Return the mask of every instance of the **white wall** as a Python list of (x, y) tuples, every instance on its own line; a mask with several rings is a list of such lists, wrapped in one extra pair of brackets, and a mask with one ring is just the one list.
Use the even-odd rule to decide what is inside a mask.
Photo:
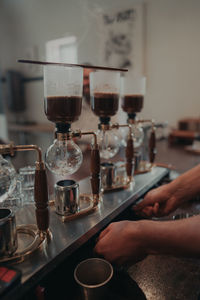
[[(158, 121), (169, 121), (170, 125), (176, 125), (178, 119), (189, 116), (198, 117), (200, 113), (200, 61), (199, 57), (200, 49), (200, 0), (147, 0), (146, 5), (146, 51), (145, 60), (147, 80), (147, 91), (144, 108), (140, 116), (147, 118), (153, 117)], [(0, 39), (1, 43), (0, 60), (0, 67), (3, 71), (9, 68), (19, 69), (29, 76), (41, 75), (42, 71), (40, 67), (35, 70), (15, 63), (18, 58), (23, 58), (30, 47), (36, 46), (38, 51), (38, 58), (43, 59), (45, 55), (45, 43), (50, 40), (62, 37), (70, 33), (78, 37), (78, 62), (88, 61), (99, 64), (98, 51), (98, 46), (100, 42), (99, 34), (93, 9), (100, 9), (105, 12), (123, 8), (129, 8), (135, 3), (144, 1), (124, 0), (56, 0), (20, 0), (16, 1), (10, 0), (0, 0)], [(43, 112), (43, 87), (42, 82), (27, 84), (26, 92), (29, 105), (27, 116), (32, 120), (47, 122)]]
[(199, 57), (200, 49), (200, 35), (199, 31), (200, 25), (200, 0), (155, 0), (149, 2), (147, 13), (147, 47), (146, 51), (147, 59), (147, 82), (148, 86), (147, 95), (145, 100), (144, 115), (151, 115), (158, 120), (168, 120), (170, 124), (175, 125), (178, 119), (189, 116), (196, 117), (200, 117), (200, 61)]

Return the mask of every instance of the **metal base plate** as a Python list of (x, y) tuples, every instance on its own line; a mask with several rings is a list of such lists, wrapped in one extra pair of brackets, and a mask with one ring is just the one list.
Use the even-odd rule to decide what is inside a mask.
[(146, 173), (151, 171), (154, 165), (154, 164), (151, 163), (147, 161), (141, 161), (139, 167), (139, 169), (137, 170), (135, 170), (134, 175)]
[(17, 263), (21, 262), (28, 256), (41, 247), (45, 244), (46, 239), (45, 235), (41, 236), (38, 232), (38, 229), (36, 225), (29, 224), (27, 225), (21, 225), (17, 226), (17, 230), (18, 246), (17, 250), (10, 256), (5, 256), (0, 258), (0, 263), (9, 262), (13, 263)]
[[(86, 194), (80, 194), (79, 198), (80, 206), (78, 212), (72, 214), (60, 215), (63, 222), (70, 221), (87, 215), (97, 210), (102, 199), (101, 195), (99, 195), (99, 200), (97, 204), (94, 204), (94, 202), (93, 195), (84, 193)], [(52, 207), (55, 203), (55, 201), (53, 200), (51, 200), (51, 205)]]
[[(132, 181), (126, 180), (126, 181), (121, 179), (119, 180), (120, 184), (118, 183), (119, 184), (114, 184), (110, 187), (103, 187), (102, 190), (103, 193), (114, 192), (120, 190), (132, 188), (131, 189), (134, 187), (135, 183), (135, 182), (133, 179)], [(124, 181), (124, 183), (120, 183), (122, 182)]]

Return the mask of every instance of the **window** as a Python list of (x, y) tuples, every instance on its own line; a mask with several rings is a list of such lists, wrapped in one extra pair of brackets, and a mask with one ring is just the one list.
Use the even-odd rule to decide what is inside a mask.
[(75, 36), (69, 36), (67, 37), (49, 41), (46, 44), (46, 57), (47, 61), (56, 62), (76, 63), (77, 63), (77, 40)]

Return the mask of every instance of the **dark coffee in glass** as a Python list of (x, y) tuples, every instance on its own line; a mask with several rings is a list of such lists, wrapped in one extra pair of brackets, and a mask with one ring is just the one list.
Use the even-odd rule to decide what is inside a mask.
[(119, 94), (111, 93), (93, 93), (95, 94), (91, 96), (91, 106), (92, 110), (95, 114), (96, 115), (100, 117), (109, 117), (113, 116), (117, 113), (119, 104)]
[(122, 107), (123, 111), (127, 112), (129, 114), (137, 113), (141, 111), (143, 107), (144, 97), (143, 95), (138, 95), (134, 94), (132, 95), (124, 95), (122, 98)]
[(82, 103), (82, 97), (72, 96), (50, 96), (46, 98), (45, 97), (44, 107), (45, 113), (48, 119), (49, 120), (56, 123), (61, 123), (59, 122), (66, 123), (71, 123), (77, 120), (78, 120), (79, 117), (81, 113)]

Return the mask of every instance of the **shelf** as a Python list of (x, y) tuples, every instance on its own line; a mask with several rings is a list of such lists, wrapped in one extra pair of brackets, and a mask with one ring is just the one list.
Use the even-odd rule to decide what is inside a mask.
[(50, 132), (54, 132), (54, 128), (55, 128), (54, 124), (48, 123), (44, 123), (26, 124), (21, 124), (11, 123), (9, 124), (8, 125), (8, 131), (17, 132)]

